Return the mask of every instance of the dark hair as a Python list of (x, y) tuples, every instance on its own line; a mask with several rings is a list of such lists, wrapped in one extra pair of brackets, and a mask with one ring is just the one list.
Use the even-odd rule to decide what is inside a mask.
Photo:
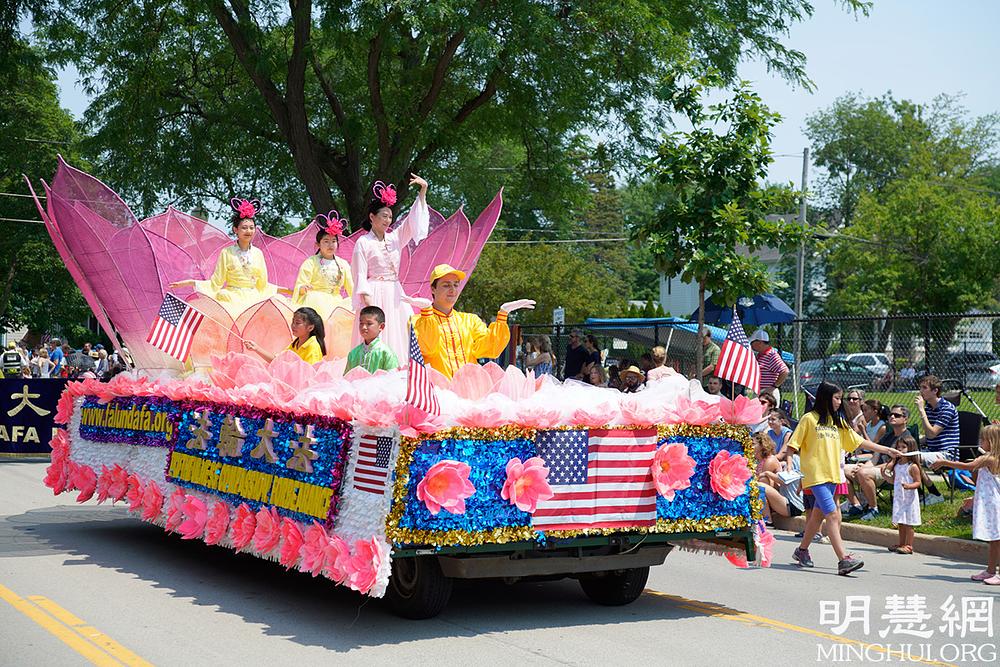
[(818, 423), (821, 425), (831, 425), (841, 428), (847, 427), (846, 422), (841, 411), (833, 409), (833, 396), (837, 393), (842, 393), (842, 388), (833, 383), (824, 381), (819, 384), (817, 390), (813, 410), (818, 416)]
[(369, 316), (374, 317), (379, 324), (385, 324), (385, 313), (379, 306), (365, 306), (359, 313), (359, 319), (362, 317)]
[(942, 383), (940, 379), (934, 375), (928, 374), (919, 379), (917, 384), (918, 388), (920, 385), (927, 384), (930, 389), (935, 391), (938, 396), (941, 396)]
[(327, 353), (325, 342), (325, 330), (323, 321), (319, 314), (314, 309), (307, 307), (301, 307), (295, 311), (294, 315), (300, 315), (306, 319), (307, 323), (313, 326), (312, 335), (316, 338), (324, 358)]
[(904, 405), (900, 404), (895, 404), (891, 406), (890, 411), (898, 410), (901, 411), (905, 418), (908, 419), (910, 415), (910, 411), (908, 407)]
[(386, 204), (380, 199), (374, 197), (370, 199), (367, 211), (368, 215), (366, 215), (362, 221), (362, 227), (367, 231), (371, 231), (371, 222), (368, 216), (369, 215), (377, 215), (380, 210), (387, 207), (392, 213), (393, 207)]
[[(339, 246), (339, 240), (338, 235), (331, 234), (324, 228), (320, 228), (316, 235), (315, 241), (317, 246), (325, 236), (331, 236), (336, 240)], [(319, 252), (317, 249), (317, 253)]]

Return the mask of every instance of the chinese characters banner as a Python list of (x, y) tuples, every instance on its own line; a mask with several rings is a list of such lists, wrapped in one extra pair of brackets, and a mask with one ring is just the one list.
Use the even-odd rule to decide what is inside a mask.
[(68, 381), (60, 379), (0, 379), (0, 454), (4, 455), (49, 454), (57, 402)]

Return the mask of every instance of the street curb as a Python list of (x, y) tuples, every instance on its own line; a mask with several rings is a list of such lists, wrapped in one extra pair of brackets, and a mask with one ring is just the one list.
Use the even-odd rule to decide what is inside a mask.
[[(914, 552), (964, 562), (986, 565), (988, 561), (988, 543), (979, 541), (967, 540), (949, 537), (916, 533), (914, 539)], [(898, 545), (898, 531), (888, 529), (843, 522), (841, 526), (841, 536), (845, 540), (885, 547)], [(793, 532), (803, 531), (805, 524), (805, 517), (793, 518), (774, 516), (775, 527)]]

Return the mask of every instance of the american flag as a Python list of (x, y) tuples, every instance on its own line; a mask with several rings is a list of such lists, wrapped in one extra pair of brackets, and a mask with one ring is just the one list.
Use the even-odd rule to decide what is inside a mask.
[(388, 476), (388, 468), (393, 442), (392, 437), (369, 434), (364, 434), (360, 437), (354, 476), (354, 488), (358, 490), (383, 496)]
[(440, 415), (440, 405), (434, 388), (429, 379), (422, 354), (413, 329), (410, 326), (409, 335), (409, 360), (406, 397), (405, 402), (431, 415)]
[(734, 307), (732, 321), (720, 352), (715, 374), (719, 377), (749, 388), (755, 393), (759, 392), (760, 370), (758, 362), (749, 342), (737, 313)]
[(203, 314), (168, 292), (165, 296), (158, 314), (146, 339), (150, 344), (182, 362), (186, 360), (191, 348), (194, 335), (204, 318)]
[(536, 446), (550, 471), (549, 482), (554, 495), (550, 500), (539, 501), (532, 517), (532, 527), (539, 530), (573, 530), (593, 528), (610, 528), (654, 525), (656, 518), (656, 496), (650, 468), (657, 444), (656, 428), (632, 430), (619, 428), (539, 431), (536, 437)]

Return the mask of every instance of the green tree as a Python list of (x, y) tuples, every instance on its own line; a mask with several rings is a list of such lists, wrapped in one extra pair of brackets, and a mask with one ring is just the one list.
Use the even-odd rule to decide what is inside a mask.
[(0, 230), (0, 329), (10, 329), (26, 326), (34, 332), (61, 332), (75, 338), (87, 332), (81, 325), (88, 320), (89, 310), (54, 247), (43, 225), (32, 221), (40, 218), (33, 202), (27, 198), (28, 191), (23, 179), (25, 174), (35, 183), (50, 177), (59, 152), (74, 160), (78, 134), (71, 116), (60, 107), (53, 73), (42, 64), (41, 55), (20, 40), (7, 38), (0, 50), (0, 87), (5, 91), (0, 97), (0, 192), (25, 195), (21, 197), (4, 196), (0, 201)]
[[(653, 130), (668, 122), (664, 76), (712, 67), (731, 81), (742, 58), (757, 57), (791, 80), (806, 83), (803, 53), (785, 47), (780, 40), (791, 24), (813, 13), (808, 0), (695, 0), (683, 1), (597, 0), (583, 4), (545, 0), (442, 0), (435, 2), (351, 0), (199, 0), (20, 0), (36, 9), (34, 17), (53, 59), (76, 64), (94, 100), (85, 117), (92, 134), (85, 144), (102, 174), (147, 212), (166, 197), (183, 206), (240, 192), (259, 193), (281, 211), (308, 217), (312, 211), (339, 208), (356, 224), (362, 219), (370, 183), (377, 178), (402, 184), (400, 197), (407, 199), (406, 175), (413, 170), (440, 184), (468, 165), (467, 152), (500, 140), (521, 143), (531, 165), (562, 162), (576, 134), (585, 129), (620, 138), (621, 144), (642, 148), (653, 142)], [(866, 10), (867, 2), (846, 0), (847, 7)]]
[[(693, 127), (690, 132), (668, 134), (661, 144), (653, 168), (658, 179), (668, 188), (668, 197), (658, 216), (633, 227), (634, 239), (649, 246), (657, 266), (665, 276), (676, 275), (699, 286), (699, 327), (703, 322), (705, 291), (710, 289), (717, 304), (734, 304), (739, 296), (767, 292), (773, 283), (765, 265), (749, 253), (766, 246), (784, 248), (794, 246), (803, 235), (798, 223), (764, 217), (784, 195), (780, 190), (760, 187), (771, 159), (770, 132), (779, 119), (743, 81), (726, 101), (704, 107), (701, 98), (717, 80), (704, 78), (677, 88), (676, 101)], [(702, 368), (702, 347), (697, 345), (696, 368)]]

